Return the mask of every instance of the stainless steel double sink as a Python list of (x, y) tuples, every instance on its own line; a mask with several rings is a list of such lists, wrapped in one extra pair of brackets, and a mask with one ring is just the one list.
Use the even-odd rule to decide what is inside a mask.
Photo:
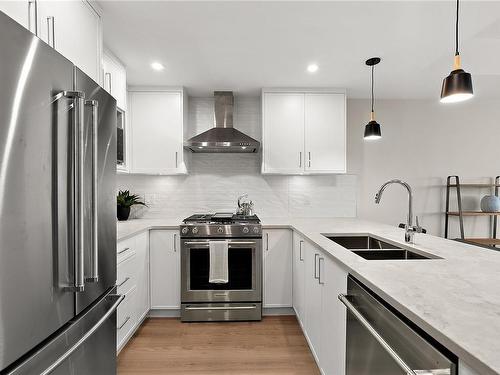
[(424, 252), (420, 250), (405, 248), (384, 239), (378, 238), (372, 235), (359, 234), (349, 235), (322, 234), (327, 238), (345, 248), (350, 250), (357, 255), (368, 260), (417, 260), (440, 259), (440, 258), (434, 255)]

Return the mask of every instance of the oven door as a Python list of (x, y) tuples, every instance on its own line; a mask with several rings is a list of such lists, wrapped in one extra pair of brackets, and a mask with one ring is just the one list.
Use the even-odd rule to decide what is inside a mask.
[(215, 284), (209, 283), (210, 260), (209, 255), (209, 239), (181, 239), (181, 303), (208, 302), (260, 302), (262, 298), (262, 239), (244, 238), (246, 239), (227, 239), (229, 244), (228, 259), (229, 282), (224, 284)]

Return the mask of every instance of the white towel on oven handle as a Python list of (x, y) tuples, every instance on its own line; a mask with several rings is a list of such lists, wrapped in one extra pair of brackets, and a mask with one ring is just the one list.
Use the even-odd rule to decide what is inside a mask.
[(219, 284), (223, 284), (228, 283), (228, 245), (229, 247), (228, 241), (209, 241), (209, 253), (210, 257), (209, 268), (209, 283)]

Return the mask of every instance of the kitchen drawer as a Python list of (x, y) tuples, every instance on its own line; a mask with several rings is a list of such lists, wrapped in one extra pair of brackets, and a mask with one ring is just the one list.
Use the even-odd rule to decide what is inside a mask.
[(136, 252), (131, 250), (127, 250), (127, 252), (131, 251), (129, 256), (128, 256), (122, 261), (117, 265), (117, 279), (116, 283), (117, 287), (117, 294), (125, 294), (129, 292), (132, 288), (136, 286), (137, 282), (137, 256)]
[(118, 242), (117, 247), (117, 259), (118, 263), (119, 263), (126, 258), (135, 251), (135, 237), (133, 237), (128, 239)]
[(120, 349), (124, 344), (128, 338), (130, 333), (134, 330), (137, 320), (135, 304), (136, 292), (136, 288), (134, 287), (126, 294), (125, 298), (122, 303), (118, 306), (117, 313), (117, 328), (116, 326), (117, 334), (117, 348)]

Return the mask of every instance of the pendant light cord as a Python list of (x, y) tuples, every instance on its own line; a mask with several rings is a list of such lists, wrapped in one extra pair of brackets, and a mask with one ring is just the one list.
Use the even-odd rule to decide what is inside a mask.
[(456, 5), (456, 16), (455, 35), (455, 41), (456, 45), (455, 56), (458, 56), (459, 54), (459, 0), (457, 0)]
[(372, 65), (371, 74), (371, 112), (374, 112), (374, 65)]

